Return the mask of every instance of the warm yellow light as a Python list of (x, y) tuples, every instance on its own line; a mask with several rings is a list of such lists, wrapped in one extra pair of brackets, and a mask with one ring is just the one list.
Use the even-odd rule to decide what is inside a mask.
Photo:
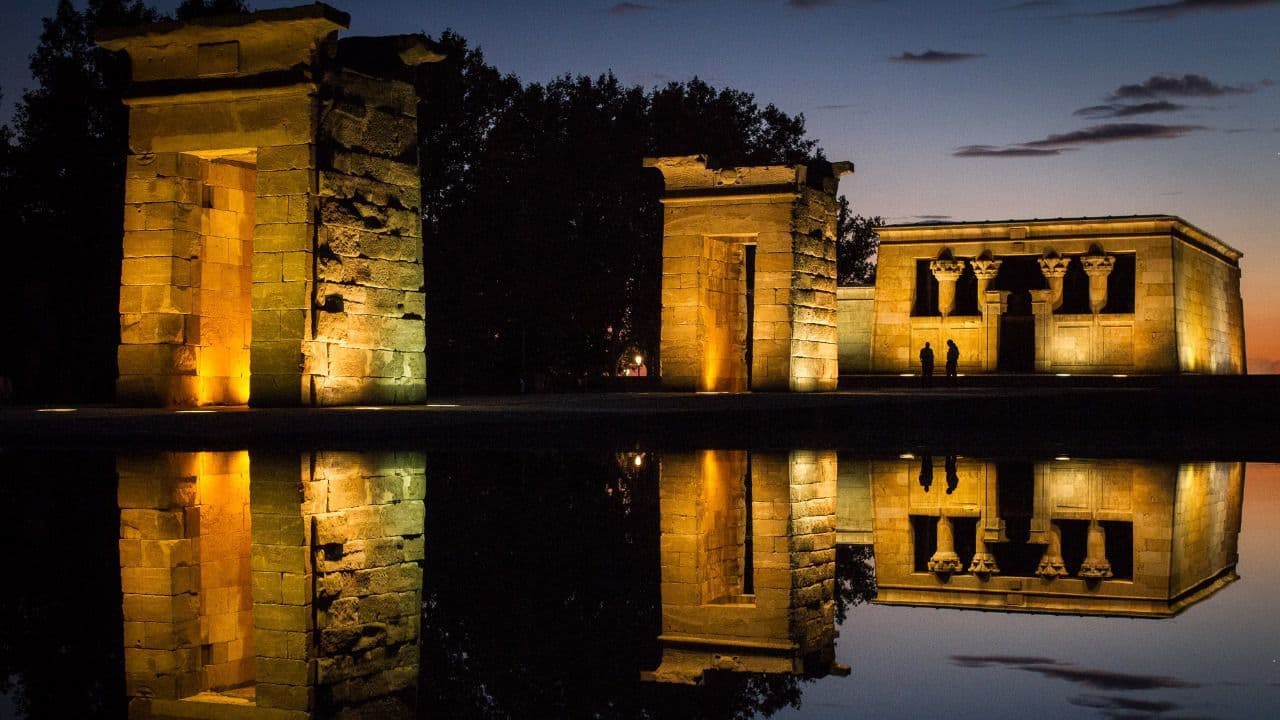
[(899, 459), (908, 460), (913, 460), (917, 457), (911, 453), (904, 453), (899, 455)]
[(1112, 377), (1117, 378), (1125, 378), (1130, 377), (1126, 374), (1113, 374)]
[(914, 377), (914, 373), (902, 373), (901, 372), (900, 377)]
[(179, 410), (174, 412), (177, 414), (212, 414), (217, 412), (213, 410)]
[(1069, 377), (1072, 375), (1069, 373), (1057, 373), (1056, 376), (1059, 377)]
[(427, 407), (432, 408), (451, 408), (462, 407), (458, 404), (427, 404)]
[(47, 413), (64, 413), (75, 412), (79, 410), (75, 408), (42, 408), (36, 410), (36, 412)]
[(1057, 461), (1069, 461), (1072, 459), (1068, 456), (1064, 455), (1061, 455), (1054, 458)]
[(643, 356), (638, 354), (633, 357), (634, 364), (638, 366), (643, 364)]
[(633, 462), (636, 467), (641, 467), (643, 464), (643, 456), (638, 453), (635, 457)]

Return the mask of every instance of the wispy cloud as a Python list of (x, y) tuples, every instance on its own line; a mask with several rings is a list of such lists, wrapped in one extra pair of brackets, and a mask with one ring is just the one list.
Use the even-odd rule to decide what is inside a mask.
[(1027, 665), (1016, 668), (1020, 670), (1031, 672), (1097, 689), (1108, 690), (1145, 690), (1165, 688), (1199, 688), (1201, 684), (1172, 677), (1123, 673), (1103, 670), (1057, 665)]
[(1174, 139), (1190, 133), (1208, 129), (1198, 125), (1171, 125), (1136, 123), (1110, 123), (1087, 127), (1076, 131), (1050, 135), (1041, 139), (1006, 146), (976, 145), (961, 146), (951, 153), (954, 157), (969, 158), (1016, 158), (1056, 156), (1082, 145), (1097, 144), (1137, 140)]
[(952, 655), (950, 658), (954, 664), (964, 667), (979, 668), (994, 665), (1020, 666), (1025, 665), (1057, 665), (1058, 661), (1050, 658), (1031, 656), (985, 655)]
[(959, 147), (951, 154), (955, 157), (970, 158), (1018, 158), (1056, 156), (1061, 154), (1068, 149), (1058, 148), (1048, 149), (1021, 147), (1022, 146), (1004, 147), (985, 145), (969, 145)]
[(1138, 699), (1120, 696), (1080, 695), (1068, 699), (1068, 703), (1080, 707), (1107, 710), (1129, 711), (1158, 714), (1181, 708), (1181, 704), (1170, 701)]
[(1280, 5), (1280, 0), (1175, 0), (1177, 1), (1142, 5), (1119, 10), (1092, 13), (1093, 17), (1109, 17), (1137, 21), (1156, 21), (1167, 20), (1193, 13), (1244, 10), (1262, 7)]
[(792, 8), (798, 10), (812, 10), (824, 7), (833, 6), (839, 4), (839, 0), (788, 0), (787, 4)]
[(639, 3), (629, 2), (622, 2), (614, 5), (609, 8), (608, 13), (614, 15), (626, 15), (647, 12), (657, 9), (653, 6)]
[(1092, 126), (1068, 133), (1052, 134), (1043, 139), (1022, 143), (1023, 147), (1035, 148), (1052, 147), (1059, 147), (1067, 145), (1096, 144), (1134, 140), (1173, 139), (1181, 137), (1189, 133), (1206, 129), (1203, 125), (1170, 125), (1139, 123), (1109, 123)]
[[(1156, 75), (1141, 83), (1123, 85), (1111, 94), (1111, 99), (1152, 99), (1164, 97), (1214, 97), (1255, 93), (1258, 85), (1224, 85), (1198, 74), (1186, 74), (1181, 76), (1169, 75)], [(1272, 82), (1264, 80), (1259, 85), (1267, 86)]]
[(1184, 110), (1187, 106), (1166, 101), (1153, 101), (1139, 104), (1127, 104), (1117, 103), (1098, 105), (1082, 108), (1072, 113), (1077, 116), (1096, 119), (1128, 117), (1138, 115), (1168, 112), (1175, 112)]
[(907, 51), (889, 58), (891, 61), (909, 63), (950, 63), (967, 61), (987, 57), (982, 53), (953, 52), (928, 49), (922, 53), (914, 53)]
[(1058, 0), (1025, 0), (1027, 1), (1017, 3), (995, 9), (998, 11), (1013, 11), (1034, 10), (1044, 8), (1051, 8), (1064, 4)]

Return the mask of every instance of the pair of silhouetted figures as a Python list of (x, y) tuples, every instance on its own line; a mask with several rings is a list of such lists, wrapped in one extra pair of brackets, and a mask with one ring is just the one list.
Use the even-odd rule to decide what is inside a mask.
[[(931, 387), (934, 363), (934, 354), (929, 342), (925, 343), (919, 354), (921, 369), (922, 387)], [(958, 363), (960, 352), (953, 340), (947, 339), (946, 363), (945, 368), (948, 385), (954, 385), (956, 380)]]

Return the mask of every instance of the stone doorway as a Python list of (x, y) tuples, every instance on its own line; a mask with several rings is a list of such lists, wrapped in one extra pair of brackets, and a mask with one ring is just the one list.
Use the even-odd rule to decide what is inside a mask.
[(997, 370), (1001, 372), (1022, 373), (1031, 373), (1035, 371), (1036, 353), (1036, 320), (1033, 312), (1032, 291), (1046, 289), (1046, 284), (1035, 255), (1003, 257), (999, 271), (990, 289), (1009, 292), (1007, 309), (1000, 319), (1000, 330), (997, 354)]

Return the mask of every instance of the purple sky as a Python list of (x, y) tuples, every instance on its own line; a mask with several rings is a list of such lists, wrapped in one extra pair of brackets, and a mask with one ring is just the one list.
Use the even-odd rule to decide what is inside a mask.
[[(597, 74), (611, 69), (625, 81), (649, 86), (698, 75), (717, 85), (731, 85), (807, 118), (809, 129), (833, 159), (853, 160), (859, 171), (841, 185), (857, 210), (899, 222), (1164, 213), (1177, 214), (1243, 251), (1247, 338), (1252, 371), (1280, 370), (1280, 256), (1280, 85), (1280, 0), (970, 0), (689, 0), (520, 2), (367, 0), (336, 4), (353, 15), (352, 34), (455, 30), (482, 47), (491, 63), (530, 82), (566, 73)], [(7, 117), (27, 78), (26, 62), (54, 0), (3, 0), (5, 22), (0, 31), (0, 84), (6, 96), (0, 117)], [(258, 9), (299, 3), (255, 0)], [(154, 3), (170, 10), (175, 0)]]

